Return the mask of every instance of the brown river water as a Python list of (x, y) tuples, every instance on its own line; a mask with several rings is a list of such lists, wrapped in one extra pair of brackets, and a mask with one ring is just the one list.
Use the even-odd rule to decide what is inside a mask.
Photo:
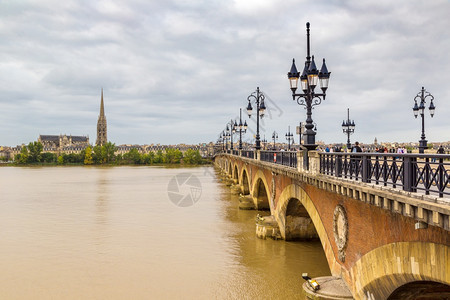
[[(290, 242), (258, 239), (255, 234), (255, 218), (257, 211), (238, 210), (238, 197), (230, 194), (229, 188), (224, 186), (213, 167), (186, 168), (138, 167), (50, 167), (34, 168), (0, 167), (0, 299), (302, 299), (302, 272), (308, 272), (312, 277), (330, 274), (320, 242)], [(189, 179), (183, 184), (183, 178)]]

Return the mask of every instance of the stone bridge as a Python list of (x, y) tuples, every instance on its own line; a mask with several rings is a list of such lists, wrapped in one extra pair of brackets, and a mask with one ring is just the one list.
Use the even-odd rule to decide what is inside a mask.
[[(401, 189), (369, 180), (358, 180), (358, 171), (353, 172), (355, 177), (327, 175), (323, 154), (314, 151), (300, 152), (283, 160), (290, 162), (286, 165), (276, 164), (276, 153), (269, 154), (269, 159), (261, 160), (265, 153), (256, 153), (257, 159), (245, 157), (243, 151), (234, 154), (216, 154), (215, 163), (236, 185), (242, 194), (250, 198), (254, 207), (259, 210), (269, 210), (283, 239), (288, 240), (319, 238), (324, 250), (332, 275), (343, 280), (354, 299), (414, 299), (418, 295), (427, 295), (428, 299), (441, 299), (442, 295), (450, 298), (450, 236), (449, 227), (450, 203), (448, 198), (428, 196), (428, 192), (419, 193), (418, 186), (407, 186), (407, 181)], [(346, 170), (346, 157), (339, 160), (344, 171), (341, 175), (351, 175), (351, 166)], [(396, 173), (393, 162), (384, 165), (390, 172), (388, 177), (392, 179)], [(403, 166), (396, 171), (403, 172), (402, 180), (406, 180), (404, 175), (409, 167)], [(281, 158), (282, 153), (278, 153), (278, 163)], [(335, 160), (334, 165), (339, 167), (339, 163)], [(376, 174), (371, 172), (372, 179)]]

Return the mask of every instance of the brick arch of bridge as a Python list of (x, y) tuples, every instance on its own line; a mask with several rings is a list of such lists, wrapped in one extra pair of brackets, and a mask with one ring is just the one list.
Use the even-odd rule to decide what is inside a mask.
[(239, 183), (241, 190), (244, 195), (246, 195), (250, 194), (250, 179), (248, 169), (246, 164), (241, 164), (240, 168)]
[[(426, 281), (440, 283), (448, 285), (450, 281), (450, 271), (447, 266), (450, 266), (449, 247), (441, 244), (418, 242), (401, 242), (388, 244), (375, 249), (364, 255), (353, 267), (350, 271), (352, 277), (355, 281), (354, 285), (353, 294), (359, 298), (376, 299), (387, 299), (396, 289), (409, 283), (420, 281)], [(411, 294), (416, 289), (412, 286)], [(406, 293), (409, 291), (402, 291)]]
[(252, 187), (250, 190), (251, 195), (252, 195), (255, 206), (258, 210), (269, 210), (273, 211), (274, 203), (270, 193), (269, 184), (266, 176), (263, 171), (258, 169), (255, 173), (252, 179)]
[(239, 171), (238, 165), (236, 161), (233, 163), (233, 167), (232, 178), (235, 184), (239, 183), (240, 176), (239, 175), (240, 172)]
[(311, 220), (318, 235), (325, 253), (329, 266), (335, 265), (337, 264), (330, 240), (318, 211), (314, 203), (305, 190), (298, 185), (294, 184), (290, 184), (285, 187), (276, 199), (276, 206), (272, 213), (275, 217), (279, 226), (282, 237), (286, 240), (286, 214), (288, 206), (291, 201), (299, 201), (306, 210)]

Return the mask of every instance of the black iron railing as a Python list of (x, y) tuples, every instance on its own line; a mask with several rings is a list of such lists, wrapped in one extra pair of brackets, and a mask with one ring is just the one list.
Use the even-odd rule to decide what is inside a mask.
[(241, 156), (243, 157), (252, 158), (253, 160), (254, 156), (254, 152), (255, 154), (254, 150), (241, 150)]
[(279, 164), (295, 168), (297, 167), (297, 152), (289, 151), (260, 151), (261, 159), (259, 160), (278, 164)]
[(320, 173), (379, 185), (390, 186), (394, 188), (401, 188), (406, 191), (412, 192), (423, 191), (426, 195), (433, 194), (443, 197), (450, 195), (449, 189), (446, 188), (449, 184), (450, 166), (450, 155), (426, 154), (407, 154), (385, 153), (319, 153), (320, 157)]

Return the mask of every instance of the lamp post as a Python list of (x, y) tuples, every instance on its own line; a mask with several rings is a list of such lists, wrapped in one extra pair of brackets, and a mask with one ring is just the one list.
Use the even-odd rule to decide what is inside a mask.
[(288, 126), (288, 131), (285, 135), (285, 136), (288, 141), (288, 150), (290, 150), (291, 142), (292, 140), (292, 144), (294, 142), (293, 133), (290, 132), (290, 126)]
[(299, 146), (301, 149), (302, 141), (302, 122), (300, 122), (298, 128), (297, 132), (299, 135)]
[(276, 143), (276, 139), (278, 139), (278, 135), (276, 131), (274, 131), (272, 135), (273, 142), (273, 146), (274, 150), (276, 149), (275, 145)]
[(239, 121), (240, 121), (238, 125), (235, 121), (235, 131), (239, 132), (239, 150), (241, 150), (243, 149), (242, 144), (242, 133), (246, 133), (247, 128), (248, 126), (245, 120), (243, 125), (242, 120), (242, 109), (240, 109), (240, 114)]
[[(312, 116), (312, 107), (321, 104), (322, 100), (325, 100), (326, 93), (330, 76), (330, 72), (328, 72), (324, 58), (320, 72), (318, 71), (314, 60), (314, 56), (310, 57), (310, 22), (306, 23), (307, 35), (307, 54), (304, 68), (301, 76), (297, 69), (295, 63), (295, 59), (293, 59), (291, 69), (288, 73), (293, 100), (296, 100), (299, 105), (306, 106), (307, 114), (304, 137), (304, 145), (308, 150), (314, 150), (317, 146), (315, 143), (315, 138), (316, 132), (312, 129), (314, 128)], [(301, 86), (303, 93), (296, 94), (299, 77), (301, 82)], [(314, 90), (319, 80), (322, 93), (315, 93)]]
[(235, 127), (237, 127), (237, 124), (231, 120), (228, 124), (227, 122), (226, 131), (227, 136), (230, 140), (230, 149), (232, 152), (233, 148), (233, 135), (236, 131)]
[[(435, 116), (434, 115), (435, 109), (436, 108), (433, 102), (434, 98), (434, 96), (433, 96), (422, 87), (421, 92), (418, 93), (414, 99), (415, 103), (413, 110), (416, 119), (420, 111), (420, 113), (422, 120), (422, 130), (421, 139), (419, 142), (419, 153), (424, 153), (424, 150), (428, 148), (427, 145), (427, 141), (425, 138), (425, 134), (424, 115), (426, 100), (428, 98), (430, 98), (430, 104), (429, 109), (431, 117)], [(420, 100), (420, 104), (418, 106), (418, 100)]]
[(355, 127), (355, 125), (354, 120), (350, 121), (349, 116), (349, 107), (347, 110), (347, 120), (342, 122), (342, 129), (344, 134), (347, 134), (347, 149), (351, 149), (350, 135), (354, 133)]
[(266, 137), (265, 139), (265, 134), (262, 140), (263, 145), (263, 149), (266, 150), (267, 142)]
[(259, 123), (259, 119), (263, 117), (266, 109), (264, 102), (265, 98), (264, 94), (260, 91), (258, 86), (256, 90), (256, 91), (249, 95), (247, 99), (248, 101), (247, 111), (249, 118), (251, 117), (252, 113), (252, 109), (251, 100), (255, 101), (256, 105), (256, 109), (257, 129), (256, 135), (255, 148), (256, 150), (260, 150), (261, 146), (260, 144)]
[(231, 137), (230, 135), (228, 125), (225, 130), (223, 132), (225, 140), (225, 149), (227, 153), (228, 151), (228, 141), (229, 141)]
[(220, 141), (221, 139), (222, 146), (222, 150), (225, 151), (225, 134), (223, 130), (220, 134), (219, 139)]

